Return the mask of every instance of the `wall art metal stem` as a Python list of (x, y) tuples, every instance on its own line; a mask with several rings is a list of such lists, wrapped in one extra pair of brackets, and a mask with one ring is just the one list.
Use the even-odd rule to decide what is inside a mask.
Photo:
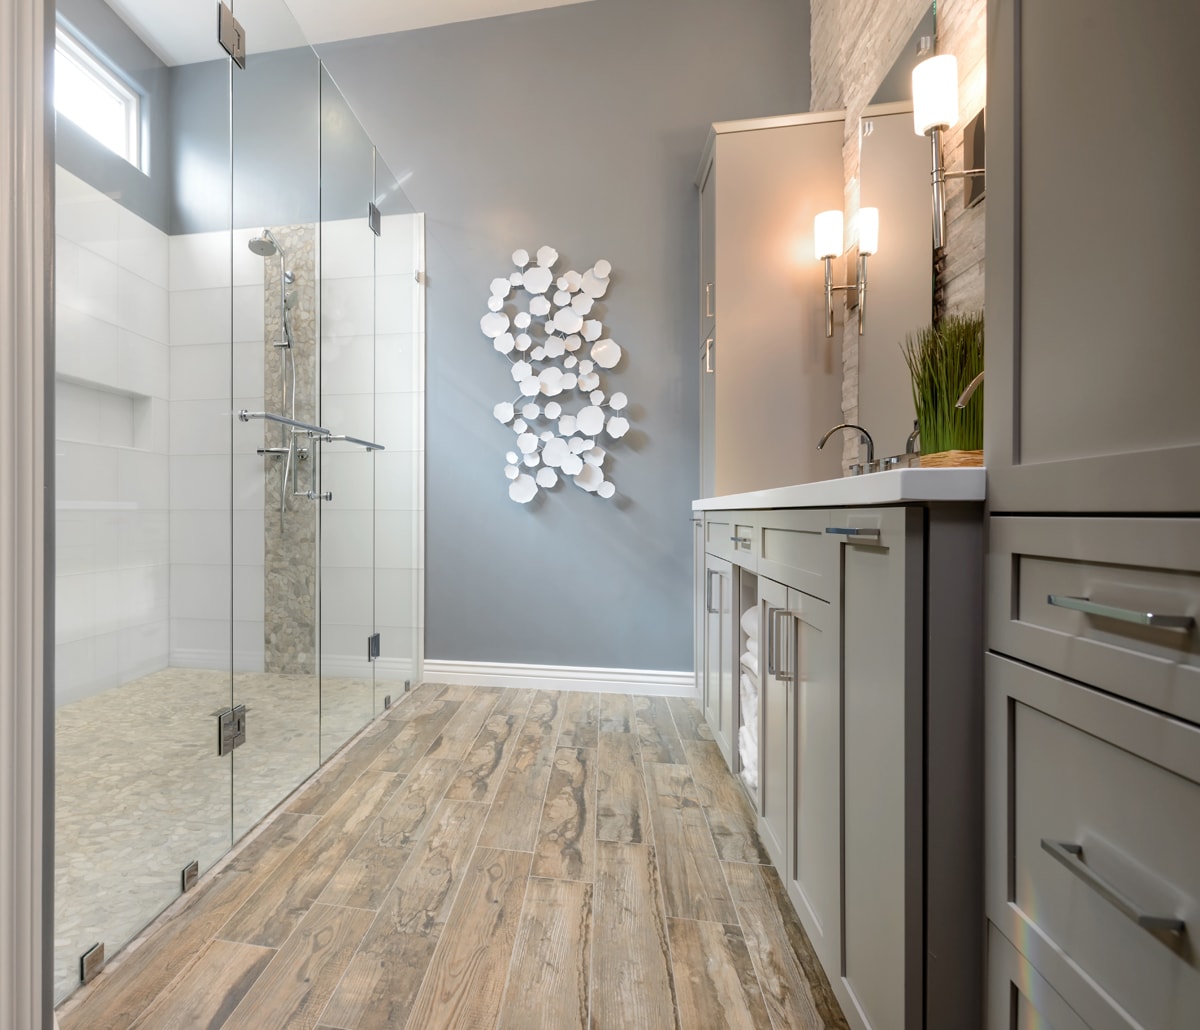
[(606, 499), (615, 496), (615, 486), (603, 473), (607, 452), (596, 440), (603, 432), (611, 439), (621, 439), (629, 430), (625, 393), (606, 394), (599, 370), (614, 370), (622, 358), (622, 347), (606, 336), (595, 305), (605, 296), (610, 285), (611, 265), (602, 259), (582, 274), (572, 270), (555, 279), (553, 269), (559, 258), (558, 251), (544, 245), (531, 261), (528, 251), (518, 250), (511, 256), (518, 271), (492, 281), (487, 313), (481, 318), (482, 333), (493, 341), (495, 350), (509, 359), (518, 394), (514, 400), (497, 403), (492, 414), (516, 434), (516, 449), (507, 453), (505, 471), (512, 501), (529, 503), (540, 491), (554, 489), (562, 478), (571, 477), (578, 488)]

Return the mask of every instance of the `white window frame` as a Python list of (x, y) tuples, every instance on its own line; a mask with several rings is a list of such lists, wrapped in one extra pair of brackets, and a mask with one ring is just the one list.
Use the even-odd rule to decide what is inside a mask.
[[(111, 149), (139, 170), (145, 171), (142, 146), (142, 95), (127, 82), (114, 73), (102, 57), (94, 48), (60, 22), (56, 31), (56, 60), (67, 60), (90, 80), (96, 89), (101, 90), (120, 104), (124, 112), (124, 129), (121, 150)], [(81, 129), (105, 145), (110, 146), (86, 125), (78, 125)]]

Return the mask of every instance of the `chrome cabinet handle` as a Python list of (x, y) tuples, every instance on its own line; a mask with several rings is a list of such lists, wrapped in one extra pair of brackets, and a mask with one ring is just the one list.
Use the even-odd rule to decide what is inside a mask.
[(1195, 625), (1195, 617), (1187, 615), (1168, 615), (1110, 606), (1094, 602), (1085, 597), (1080, 597), (1061, 595), (1048, 595), (1047, 602), (1053, 606), (1079, 611), (1084, 613), (1151, 627), (1191, 630)]
[(709, 614), (717, 614), (717, 610), (712, 607), (712, 595), (713, 597), (712, 584), (714, 575), (720, 575), (719, 571), (715, 569), (706, 569), (705, 611)]
[(748, 536), (733, 535), (729, 539), (737, 545), (744, 545), (748, 547), (752, 544), (752, 538)]
[(1177, 937), (1186, 932), (1186, 923), (1179, 918), (1155, 916), (1142, 912), (1135, 903), (1091, 869), (1083, 860), (1083, 849), (1081, 845), (1042, 838), (1041, 847), (1049, 854), (1135, 924), (1153, 934)]
[(869, 541), (878, 542), (880, 538), (880, 530), (876, 528), (848, 527), (825, 527), (825, 534), (846, 536), (854, 541)]
[(710, 282), (705, 284), (705, 317), (714, 317), (713, 303), (714, 283)]
[(767, 671), (769, 676), (775, 676), (777, 672), (777, 649), (778, 637), (776, 620), (781, 609), (767, 606)]
[(705, 346), (705, 372), (709, 374), (713, 374), (715, 369), (712, 363), (712, 353), (715, 337), (711, 334), (706, 341)]

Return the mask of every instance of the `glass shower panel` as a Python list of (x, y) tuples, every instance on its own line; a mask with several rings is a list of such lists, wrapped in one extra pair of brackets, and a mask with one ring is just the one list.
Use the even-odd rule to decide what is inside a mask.
[(233, 833), (238, 839), (317, 769), (320, 761), (320, 688), (318, 667), (316, 433), (302, 427), (318, 425), (317, 356), (320, 65), (281, 0), (260, 0), (246, 29), (247, 66), (233, 75), (233, 138), (234, 310), (232, 408), (234, 413), (233, 484), (233, 655), (235, 708), (245, 707), (245, 741), (233, 751)]
[[(128, 25), (102, 0), (59, 0), (58, 15), (83, 47), (135, 86), (144, 105), (141, 150), (131, 163), (95, 142), (84, 127), (60, 116), (57, 123), (56, 632), (55, 998), (60, 1000), (80, 983), (82, 955), (99, 943), (110, 956), (180, 894), (185, 866), (209, 869), (230, 847), (231, 763), (217, 754), (217, 714), (231, 703), (230, 348), (232, 318), (230, 216), (230, 63), (216, 43), (176, 50), (177, 35)], [(207, 1), (173, 4), (167, 20), (208, 25), (212, 17)]]
[(381, 656), (375, 666), (377, 709), (386, 695), (397, 696), (407, 683), (416, 684), (421, 678), (423, 543), (423, 504), (421, 487), (424, 421), (423, 264), (423, 217), (414, 212), (398, 180), (380, 156), (376, 160), (376, 203), (381, 211), (381, 233), (376, 242), (376, 325), (375, 352), (376, 424), (389, 449), (376, 455), (376, 539), (375, 619), (381, 642)]
[(320, 270), (321, 279), (320, 418), (333, 437), (320, 445), (321, 513), (320, 560), (321, 664), (321, 753), (324, 761), (372, 718), (375, 708), (373, 666), (367, 655), (374, 624), (374, 525), (376, 453), (365, 444), (390, 442), (379, 438), (374, 401), (375, 299), (375, 237), (367, 214), (374, 195), (374, 151), (371, 142), (331, 78), (321, 70), (321, 203)]

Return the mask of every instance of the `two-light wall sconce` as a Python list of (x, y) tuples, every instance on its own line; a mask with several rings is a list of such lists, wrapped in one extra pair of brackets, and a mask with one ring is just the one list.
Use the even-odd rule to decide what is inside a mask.
[[(984, 168), (970, 168), (957, 172), (947, 173), (942, 160), (942, 133), (955, 125), (959, 119), (957, 58), (947, 54), (929, 58), (917, 65), (912, 73), (914, 129), (918, 136), (925, 135), (931, 139), (932, 161), (933, 248), (937, 250), (945, 246), (945, 184), (947, 178), (984, 176)], [(979, 113), (964, 133), (964, 160), (973, 162), (976, 157), (982, 160), (983, 112)], [(982, 197), (982, 178), (978, 186), (967, 199), (969, 205)]]
[(825, 276), (825, 305), (826, 313), (825, 336), (832, 337), (834, 312), (832, 295), (836, 291), (855, 291), (858, 310), (858, 335), (863, 335), (867, 281), (867, 258), (877, 252), (879, 233), (879, 210), (869, 206), (859, 210), (859, 240), (856, 283), (835, 287), (832, 280), (832, 260), (843, 253), (843, 213), (839, 210), (827, 210), (816, 215), (814, 221), (814, 250), (816, 259), (824, 262)]

